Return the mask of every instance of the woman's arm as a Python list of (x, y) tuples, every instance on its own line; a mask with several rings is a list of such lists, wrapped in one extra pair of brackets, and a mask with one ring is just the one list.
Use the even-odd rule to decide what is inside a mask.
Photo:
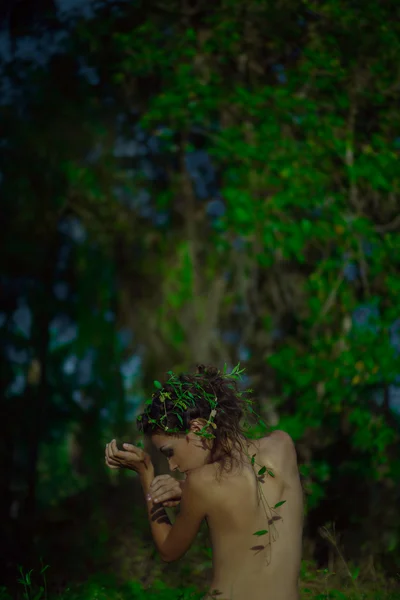
[(156, 545), (157, 549), (161, 556), (163, 557), (162, 550), (172, 528), (172, 525), (168, 516), (163, 506), (158, 503), (156, 504), (150, 494), (150, 487), (154, 477), (154, 473), (152, 474), (143, 473), (140, 477), (141, 484), (146, 500), (149, 520), (154, 541)]

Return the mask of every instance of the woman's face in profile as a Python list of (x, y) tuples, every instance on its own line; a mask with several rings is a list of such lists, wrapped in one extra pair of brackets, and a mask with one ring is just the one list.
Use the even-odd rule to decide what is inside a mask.
[(152, 442), (157, 449), (167, 458), (170, 470), (173, 471), (177, 470), (184, 474), (207, 463), (210, 453), (210, 451), (202, 438), (194, 433), (201, 430), (202, 424), (195, 421), (191, 424), (191, 431), (187, 434), (178, 435), (157, 433), (152, 435)]

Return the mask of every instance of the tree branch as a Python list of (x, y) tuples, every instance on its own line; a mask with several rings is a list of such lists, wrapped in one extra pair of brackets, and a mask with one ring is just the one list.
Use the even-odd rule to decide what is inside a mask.
[(375, 226), (375, 229), (378, 233), (383, 234), (395, 231), (399, 228), (400, 228), (400, 214), (398, 214), (392, 221), (386, 224), (378, 225)]

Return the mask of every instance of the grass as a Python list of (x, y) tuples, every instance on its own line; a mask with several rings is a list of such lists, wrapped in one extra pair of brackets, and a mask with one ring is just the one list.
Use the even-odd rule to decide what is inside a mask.
[[(116, 556), (116, 563), (108, 565), (110, 569), (93, 568), (95, 575), (87, 577), (84, 572), (84, 583), (79, 584), (75, 583), (69, 587), (63, 586), (61, 591), (55, 593), (57, 577), (53, 568), (51, 586), (47, 583), (48, 566), (41, 561), (37, 569), (25, 570), (20, 566), (17, 576), (19, 590), (13, 595), (4, 587), (0, 587), (0, 600), (201, 600), (206, 592), (211, 573), (211, 549), (207, 547), (207, 532), (204, 527), (200, 532), (199, 538), (183, 559), (171, 565), (165, 565), (159, 558), (154, 548), (148, 556), (138, 544), (141, 538), (141, 531), (137, 532), (138, 538), (135, 542), (135, 548), (113, 541), (113, 547), (121, 548), (121, 554)], [(318, 569), (312, 561), (302, 560), (300, 579), (301, 600), (400, 600), (400, 571), (392, 581), (383, 573), (378, 572), (371, 564), (356, 565), (346, 560), (339, 546), (335, 532), (335, 527), (321, 527), (319, 533), (328, 543), (332, 551), (329, 569)], [(123, 558), (129, 565), (129, 569), (124, 566)], [(118, 566), (122, 575), (116, 576)]]
[[(48, 592), (47, 579), (47, 565), (43, 565), (40, 571), (35, 574), (33, 570), (25, 571), (20, 567), (19, 579), (20, 589), (18, 594), (13, 596), (4, 587), (0, 587), (0, 600), (201, 600), (205, 592), (192, 587), (182, 588), (171, 587), (160, 581), (154, 581), (150, 587), (145, 587), (137, 581), (129, 581), (119, 585), (114, 577), (103, 575), (99, 575), (92, 577), (83, 584), (64, 589), (61, 593), (53, 594)], [(400, 600), (399, 588), (395, 589), (394, 583), (387, 582), (383, 577), (370, 581), (364, 580), (359, 582), (359, 569), (353, 569), (344, 562), (342, 573), (332, 573), (328, 569), (318, 570), (310, 563), (303, 560), (301, 575), (301, 600)], [(348, 582), (343, 578), (347, 575)]]

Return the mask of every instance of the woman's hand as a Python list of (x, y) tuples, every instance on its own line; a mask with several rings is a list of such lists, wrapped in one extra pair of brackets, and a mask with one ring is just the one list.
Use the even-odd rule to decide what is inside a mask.
[(167, 507), (176, 507), (180, 502), (184, 481), (179, 481), (167, 474), (163, 475), (160, 475), (154, 478), (150, 486), (149, 492), (147, 499)]
[(106, 445), (105, 456), (105, 463), (112, 469), (126, 468), (137, 472), (140, 476), (145, 475), (150, 475), (154, 474), (154, 468), (149, 454), (140, 448), (136, 447), (131, 444), (124, 443), (123, 446), (124, 450), (119, 450), (116, 443), (115, 439)]

